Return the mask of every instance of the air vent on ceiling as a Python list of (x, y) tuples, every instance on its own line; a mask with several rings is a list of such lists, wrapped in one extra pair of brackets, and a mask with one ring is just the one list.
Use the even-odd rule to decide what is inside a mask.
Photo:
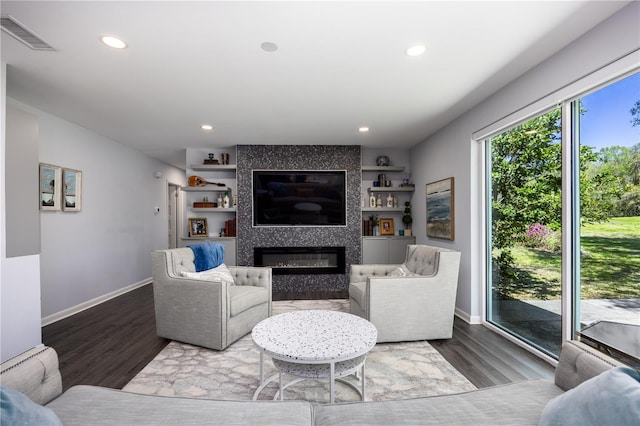
[(10, 16), (0, 17), (0, 25), (1, 29), (30, 48), (34, 50), (54, 51), (55, 49), (37, 36), (14, 18)]

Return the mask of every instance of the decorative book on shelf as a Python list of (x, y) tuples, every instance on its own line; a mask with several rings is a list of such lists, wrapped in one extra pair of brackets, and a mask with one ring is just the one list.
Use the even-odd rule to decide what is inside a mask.
[(364, 219), (362, 222), (362, 235), (365, 236), (372, 236), (374, 235), (373, 226), (373, 221), (368, 219)]
[(217, 203), (211, 202), (207, 202), (201, 201), (199, 202), (193, 202), (193, 207), (196, 208), (212, 208), (217, 206)]
[(235, 219), (232, 219), (225, 221), (225, 236), (230, 237), (236, 237), (237, 235), (237, 220)]

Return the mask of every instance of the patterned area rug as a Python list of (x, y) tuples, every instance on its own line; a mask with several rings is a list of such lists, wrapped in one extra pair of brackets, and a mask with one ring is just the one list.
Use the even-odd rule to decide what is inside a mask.
[[(259, 353), (249, 334), (222, 351), (216, 351), (173, 341), (131, 381), (124, 387), (125, 391), (147, 394), (229, 400), (250, 400), (259, 385)], [(370, 401), (402, 399), (462, 392), (477, 389), (467, 379), (452, 366), (426, 340), (417, 342), (389, 343), (378, 344), (369, 352), (365, 366), (366, 388), (366, 399)], [(297, 399), (323, 403), (328, 402), (329, 388), (326, 380), (306, 380), (285, 389), (285, 400)], [(341, 300), (273, 301), (273, 313), (277, 314), (297, 309), (319, 309), (348, 311), (348, 301)], [(359, 394), (351, 387), (338, 383), (336, 387), (336, 402), (359, 401)], [(263, 400), (273, 399), (279, 387), (276, 379), (260, 393), (258, 399)], [(277, 373), (270, 359), (264, 361), (265, 379)], [(355, 377), (349, 377), (350, 382), (357, 383)]]

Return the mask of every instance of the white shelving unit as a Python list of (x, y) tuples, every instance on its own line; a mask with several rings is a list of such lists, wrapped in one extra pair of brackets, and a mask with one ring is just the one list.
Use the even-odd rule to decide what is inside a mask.
[[(233, 205), (233, 196), (236, 192), (237, 185), (236, 172), (236, 150), (234, 146), (233, 148), (211, 150), (201, 149), (187, 149), (187, 161), (188, 167), (186, 171), (187, 178), (195, 175), (208, 182), (223, 183), (224, 187), (209, 183), (205, 186), (186, 186), (181, 188), (185, 195), (186, 216), (182, 227), (183, 233), (181, 240), (183, 246), (200, 242), (215, 241), (225, 245), (225, 264), (236, 265), (236, 237), (220, 236), (221, 230), (225, 229), (225, 222), (236, 218), (237, 207)], [(190, 218), (207, 218), (208, 237), (189, 237), (188, 223)], [(226, 191), (230, 191), (231, 197), (231, 206), (227, 208), (221, 207), (193, 207), (193, 203), (206, 201), (216, 203), (219, 195), (223, 195)], [(198, 164), (198, 161), (203, 161), (211, 153), (215, 153), (215, 158), (220, 159), (223, 152), (230, 154), (230, 165), (220, 165)]]
[(236, 171), (236, 164), (222, 165), (214, 165), (196, 164), (192, 164), (189, 168), (193, 171), (200, 171), (204, 172), (211, 171)]
[[(404, 215), (404, 202), (412, 200), (415, 186), (405, 184), (404, 179), (411, 179), (411, 175), (406, 166), (402, 165), (381, 166), (370, 164), (363, 164), (361, 168), (362, 172), (362, 183), (361, 196), (364, 204), (361, 209), (363, 221), (374, 215), (381, 219), (393, 218), (394, 235), (375, 235), (362, 237), (363, 257), (363, 263), (396, 263), (395, 253), (405, 259), (406, 245), (415, 243), (415, 236), (401, 236), (398, 231), (405, 228), (402, 219)], [(400, 164), (409, 164), (409, 154), (402, 150), (391, 150), (386, 153), (379, 153), (374, 150), (365, 150), (363, 152), (363, 163), (375, 162), (376, 157), (381, 154), (388, 155), (392, 161), (396, 161)], [(370, 207), (369, 199), (372, 194), (381, 197), (384, 207)], [(379, 174), (384, 174), (386, 179), (391, 181), (391, 186), (374, 186)], [(393, 195), (397, 200), (397, 207), (386, 207), (388, 194)]]
[(415, 188), (414, 186), (402, 186), (398, 187), (372, 187), (368, 188), (368, 191), (371, 192), (414, 192)]
[(402, 166), (385, 166), (367, 165), (363, 165), (361, 169), (363, 172), (367, 171), (388, 172), (404, 172), (406, 167)]
[[(404, 173), (404, 167), (388, 167), (362, 166), (363, 173), (362, 184), (365, 189), (361, 192), (366, 196), (365, 205), (360, 209), (364, 212), (404, 212), (404, 201), (411, 201), (411, 195), (415, 190), (415, 186), (402, 184), (403, 179), (409, 179), (409, 175)], [(368, 206), (369, 196), (372, 194), (380, 195), (389, 194), (398, 194), (398, 207), (372, 207)], [(377, 180), (376, 172), (382, 172), (384, 170), (385, 174), (390, 173), (400, 174), (400, 179), (392, 179), (396, 176), (390, 175), (388, 177), (393, 186), (372, 186), (373, 182)], [(409, 194), (404, 197), (403, 194)], [(386, 205), (386, 198), (384, 202)]]

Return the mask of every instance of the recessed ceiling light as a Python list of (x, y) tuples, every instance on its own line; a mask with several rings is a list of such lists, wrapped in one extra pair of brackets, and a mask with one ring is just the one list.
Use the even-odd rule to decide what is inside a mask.
[(359, 127), (358, 130), (359, 132), (364, 133), (368, 132), (370, 130), (369, 127), (363, 126), (361, 127)]
[(275, 52), (278, 48), (278, 47), (275, 43), (271, 42), (265, 42), (261, 44), (262, 51), (263, 50), (267, 52)]
[(408, 56), (419, 56), (425, 53), (426, 49), (426, 45), (415, 45), (406, 49), (405, 52)]
[(200, 127), (204, 130), (208, 131), (213, 130), (213, 126), (208, 124), (204, 124)]
[(112, 48), (119, 49), (123, 49), (127, 48), (127, 43), (120, 39), (114, 36), (106, 35), (104, 35), (100, 37), (100, 39), (104, 44)]

